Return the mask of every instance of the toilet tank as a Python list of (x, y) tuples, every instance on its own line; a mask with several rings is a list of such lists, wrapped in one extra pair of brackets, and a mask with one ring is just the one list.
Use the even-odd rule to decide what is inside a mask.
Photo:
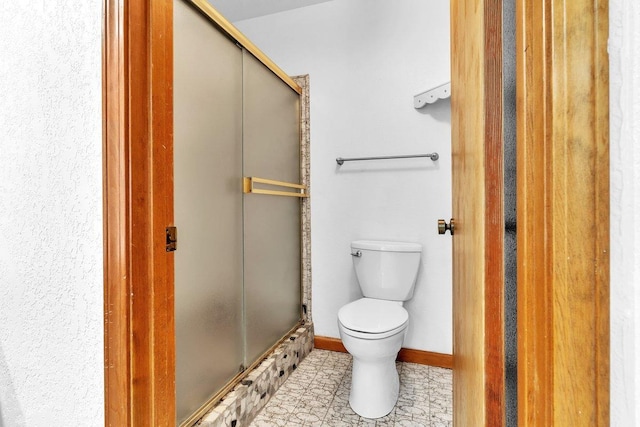
[(422, 248), (421, 244), (402, 242), (358, 240), (351, 243), (351, 251), (356, 275), (364, 297), (397, 301), (405, 301), (412, 298), (419, 267)]

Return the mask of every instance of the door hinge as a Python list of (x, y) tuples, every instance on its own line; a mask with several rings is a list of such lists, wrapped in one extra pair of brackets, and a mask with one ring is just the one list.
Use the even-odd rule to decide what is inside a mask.
[(168, 226), (170, 227), (166, 227), (166, 251), (169, 252), (175, 251), (177, 247), (177, 227), (173, 226)]

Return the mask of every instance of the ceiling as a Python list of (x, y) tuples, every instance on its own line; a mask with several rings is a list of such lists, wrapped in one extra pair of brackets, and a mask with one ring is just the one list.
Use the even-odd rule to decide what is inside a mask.
[(332, 0), (206, 0), (211, 4), (230, 21), (233, 22), (256, 17), (280, 12), (293, 9), (304, 7), (315, 4), (326, 2)]

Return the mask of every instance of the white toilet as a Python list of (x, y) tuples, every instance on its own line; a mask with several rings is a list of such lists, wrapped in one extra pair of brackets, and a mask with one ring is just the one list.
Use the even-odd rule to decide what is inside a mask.
[(362, 417), (371, 418), (383, 417), (391, 412), (398, 399), (399, 383), (395, 360), (403, 342), (409, 320), (408, 312), (403, 308), (403, 302), (412, 298), (421, 257), (422, 248), (421, 244), (400, 242), (366, 241), (352, 241), (351, 248), (355, 272), (364, 297), (342, 307), (338, 313), (338, 323), (340, 335), (344, 346), (353, 357), (352, 380), (349, 402), (353, 410)]

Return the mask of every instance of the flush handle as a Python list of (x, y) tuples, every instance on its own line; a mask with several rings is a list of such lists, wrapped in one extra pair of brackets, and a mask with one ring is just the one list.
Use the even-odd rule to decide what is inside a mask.
[(441, 235), (445, 234), (447, 230), (449, 230), (451, 235), (454, 235), (455, 221), (451, 218), (449, 223), (448, 225), (444, 219), (439, 219), (438, 222), (438, 234), (442, 234)]
[(361, 257), (362, 256), (362, 252), (359, 250), (354, 253), (352, 251), (351, 256), (357, 257)]

